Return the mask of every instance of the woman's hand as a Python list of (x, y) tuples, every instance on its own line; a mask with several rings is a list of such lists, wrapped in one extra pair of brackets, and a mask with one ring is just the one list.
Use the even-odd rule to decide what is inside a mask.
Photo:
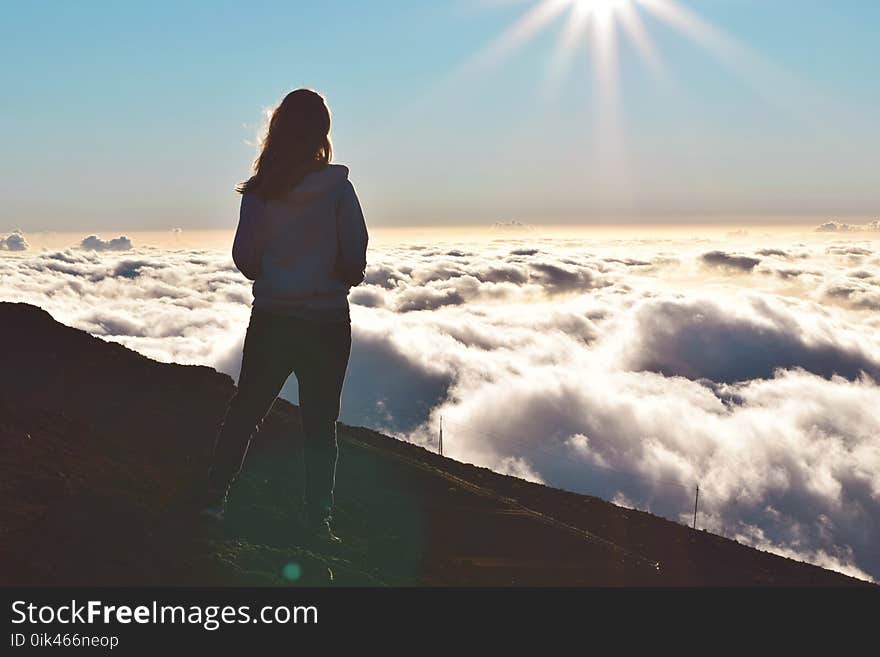
[(337, 263), (333, 272), (334, 277), (351, 287), (357, 286), (364, 281), (365, 275), (365, 269), (349, 268), (344, 267)]

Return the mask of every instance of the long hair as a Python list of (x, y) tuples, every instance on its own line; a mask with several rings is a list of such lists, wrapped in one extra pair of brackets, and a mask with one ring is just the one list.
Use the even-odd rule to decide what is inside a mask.
[(265, 199), (279, 198), (295, 186), (309, 173), (323, 169), (332, 160), (332, 145), (330, 139), (331, 115), (324, 98), (315, 91), (308, 89), (298, 89), (287, 94), (272, 114), (266, 134), (261, 143), (260, 152), (253, 165), (254, 176), (236, 186), (236, 191), (242, 194), (254, 193)]

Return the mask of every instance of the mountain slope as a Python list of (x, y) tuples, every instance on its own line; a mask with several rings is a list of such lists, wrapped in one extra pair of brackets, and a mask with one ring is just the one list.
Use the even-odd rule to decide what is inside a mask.
[(251, 449), (248, 466), (232, 497), (227, 523), (220, 529), (196, 521), (190, 503), (204, 478), (214, 437), (234, 386), (231, 379), (208, 368), (160, 363), (56, 322), (45, 311), (29, 305), (0, 303), (0, 563), (0, 584), (92, 584), (427, 585), (847, 585), (863, 583), (823, 569), (749, 548), (732, 541), (594, 498), (553, 489), (445, 458), (370, 430), (341, 425), (335, 524), (346, 545), (332, 554), (307, 548), (296, 533), (291, 514), (299, 482), (301, 424), (298, 407), (279, 399)]

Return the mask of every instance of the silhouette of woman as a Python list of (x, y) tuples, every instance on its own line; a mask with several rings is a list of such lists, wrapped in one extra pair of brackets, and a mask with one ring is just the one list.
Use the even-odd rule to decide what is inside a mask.
[(238, 389), (229, 403), (215, 446), (203, 515), (222, 520), (229, 490), (241, 470), (250, 443), (291, 372), (297, 377), (304, 436), (304, 522), (312, 537), (330, 543), (340, 542), (330, 527), (337, 457), (336, 424), (351, 346), (351, 327), (347, 292), (364, 280), (368, 235), (361, 207), (345, 166), (331, 164), (330, 112), (322, 96), (312, 90), (298, 89), (288, 94), (274, 111), (251, 177), (236, 188), (242, 194), (240, 218), (233, 246), (233, 260), (240, 271), (254, 282), (252, 312), (244, 344)]

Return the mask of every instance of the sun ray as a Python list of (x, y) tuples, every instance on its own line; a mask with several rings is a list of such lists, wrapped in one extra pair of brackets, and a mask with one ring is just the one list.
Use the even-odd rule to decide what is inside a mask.
[(597, 133), (596, 150), (603, 171), (626, 168), (622, 164), (614, 165), (612, 159), (622, 163), (626, 136), (621, 98), (618, 43), (622, 39), (633, 45), (640, 61), (665, 85), (674, 82), (642, 19), (650, 15), (710, 53), (766, 103), (796, 120), (811, 124), (830, 114), (846, 115), (846, 111), (826, 95), (822, 95), (791, 74), (674, 0), (470, 0), (484, 6), (527, 4), (527, 9), (505, 30), (476, 53), (464, 60), (408, 103), (407, 110), (431, 106), (432, 100), (463, 85), (477, 84), (480, 77), (550, 27), (558, 19), (564, 20), (559, 40), (553, 52), (548, 72), (543, 81), (542, 97), (558, 100), (558, 92), (581, 51), (588, 53), (594, 84), (581, 87), (592, 96), (594, 127)]
[(633, 2), (627, 2), (619, 8), (619, 21), (630, 42), (634, 44), (639, 52), (641, 59), (651, 71), (655, 78), (664, 79), (668, 76), (665, 66), (659, 53), (655, 47)]
[(587, 31), (591, 14), (589, 4), (582, 2), (574, 2), (551, 64), (547, 82), (552, 90), (556, 90), (569, 73), (578, 46), (582, 42), (584, 35)]
[[(642, 7), (714, 56), (729, 70), (767, 104), (797, 120), (813, 121), (813, 117), (840, 111), (834, 104), (817, 93), (791, 73), (706, 21), (674, 0), (634, 0)], [(812, 116), (805, 114), (803, 110), (805, 103), (815, 108)]]
[(595, 113), (594, 133), (596, 151), (595, 159), (599, 167), (594, 174), (601, 179), (603, 188), (607, 191), (624, 192), (628, 189), (627, 181), (626, 150), (622, 121), (619, 82), (619, 67), (617, 41), (617, 30), (614, 18), (614, 13), (609, 5), (602, 10), (593, 9), (591, 20), (591, 44), (593, 71), (596, 88), (594, 101)]
[(588, 173), (599, 195), (613, 188), (623, 193), (634, 191), (627, 181), (630, 172), (627, 165), (627, 136), (621, 90), (619, 41), (625, 39), (654, 77), (666, 83), (674, 82), (667, 73), (667, 67), (654, 43), (643, 19), (651, 16), (709, 53), (768, 105), (794, 119), (810, 123), (827, 114), (840, 113), (829, 98), (819, 95), (782, 67), (778, 66), (676, 0), (530, 0), (529, 8), (512, 24), (475, 56), (467, 61), (450, 79), (466, 77), (480, 69), (493, 67), (529, 42), (565, 13), (564, 24), (544, 80), (545, 88), (554, 99), (583, 45), (589, 54), (593, 83), (577, 91), (588, 91), (592, 99), (592, 125), (595, 135), (592, 142), (594, 165)]
[(541, 0), (537, 4), (483, 50), (476, 58), (476, 62), (483, 66), (492, 66), (497, 64), (507, 56), (521, 47), (529, 41), (570, 6), (574, 0)]
[(617, 47), (617, 32), (613, 13), (604, 4), (600, 8), (594, 9), (592, 13), (592, 39), (594, 59), (594, 66), (597, 78), (605, 91), (616, 91), (618, 62)]
[(616, 48), (618, 29), (636, 49), (640, 59), (657, 78), (665, 78), (666, 68), (645, 27), (640, 14), (647, 12), (708, 51), (762, 95), (773, 95), (774, 83), (760, 84), (758, 78), (772, 78), (793, 87), (797, 82), (789, 75), (675, 0), (537, 0), (520, 18), (474, 57), (464, 68), (469, 70), (494, 66), (529, 42), (568, 9), (568, 16), (550, 67), (549, 82), (557, 84), (567, 74), (579, 43), (586, 37), (592, 42), (594, 56), (599, 58), (602, 66), (601, 77), (606, 81), (616, 74), (611, 67), (616, 65), (616, 53), (611, 53), (609, 48)]
[(693, 41), (725, 60), (732, 61), (743, 55), (747, 50), (735, 41), (691, 11), (683, 7), (673, 0), (636, 0), (637, 3)]

